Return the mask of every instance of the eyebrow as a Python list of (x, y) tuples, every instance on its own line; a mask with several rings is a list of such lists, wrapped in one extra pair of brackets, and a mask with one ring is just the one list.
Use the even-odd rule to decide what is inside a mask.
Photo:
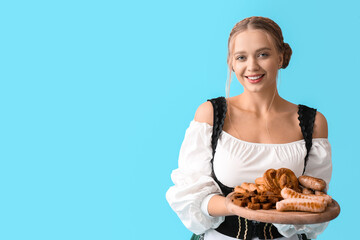
[[(255, 51), (258, 52), (264, 50), (271, 50), (271, 49), (267, 47), (262, 47), (264, 48), (261, 48)], [(238, 51), (233, 54), (245, 53), (245, 51)]]

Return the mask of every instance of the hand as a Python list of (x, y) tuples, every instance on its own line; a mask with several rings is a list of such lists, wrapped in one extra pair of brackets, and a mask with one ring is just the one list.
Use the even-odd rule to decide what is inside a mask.
[(226, 203), (226, 198), (223, 196), (219, 195), (215, 195), (213, 196), (212, 196), (208, 203), (207, 210), (208, 208), (208, 213), (212, 216), (225, 216), (234, 215), (228, 208), (228, 207)]

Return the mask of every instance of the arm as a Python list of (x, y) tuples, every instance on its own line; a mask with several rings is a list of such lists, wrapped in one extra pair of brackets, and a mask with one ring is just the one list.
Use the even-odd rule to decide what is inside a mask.
[(318, 111), (317, 112), (315, 118), (313, 133), (313, 138), (328, 138), (328, 126), (327, 121), (324, 115)]
[[(327, 184), (326, 190), (328, 189), (332, 171), (331, 148), (329, 143), (327, 139), (328, 135), (328, 130), (326, 118), (319, 112), (317, 112), (314, 125), (313, 139), (318, 138), (315, 143), (313, 140), (313, 145), (309, 153), (309, 157), (307, 166), (304, 175), (308, 175), (324, 179)], [(277, 227), (279, 232), (286, 237), (289, 237), (295, 234), (300, 234), (305, 233), (308, 238), (315, 238), (325, 230), (329, 222), (325, 222), (325, 223), (302, 225), (272, 224)]]
[(233, 213), (228, 210), (225, 204), (225, 199), (227, 199), (223, 196), (218, 195), (214, 195), (210, 200), (208, 203), (207, 210), (208, 210), (208, 214), (212, 216), (225, 216), (234, 215)]
[(331, 177), (332, 173), (332, 167), (331, 148), (330, 144), (328, 140), (328, 128), (327, 121), (323, 114), (317, 112), (314, 125), (313, 139), (317, 138), (316, 143), (313, 141), (313, 146), (309, 153), (309, 157), (307, 165), (305, 171), (304, 175), (307, 175), (315, 177), (322, 178), (326, 183), (326, 187), (325, 191), (328, 190)]
[[(186, 132), (184, 140), (181, 146), (179, 157), (179, 167), (172, 172), (171, 177), (175, 185), (170, 187), (166, 194), (166, 197), (171, 207), (177, 214), (180, 219), (187, 228), (195, 234), (199, 234), (203, 233), (209, 229), (218, 227), (224, 220), (224, 216), (212, 216), (207, 213), (207, 202), (215, 195), (221, 195), (221, 190), (215, 181), (211, 176), (211, 169), (212, 149), (211, 144), (212, 126), (203, 121), (201, 121), (196, 117), (190, 124)], [(207, 105), (205, 102), (199, 108), (200, 110), (194, 115), (198, 116), (204, 110), (202, 106)], [(212, 107), (210, 115), (212, 114)]]
[[(221, 195), (214, 195), (208, 200), (207, 198), (203, 204), (203, 209), (211, 216), (223, 216), (234, 215), (226, 208), (225, 201), (225, 197)], [(212, 126), (213, 124), (213, 107), (211, 103), (212, 102), (207, 101), (200, 105), (197, 110), (195, 114), (194, 120), (198, 122), (204, 122)]]

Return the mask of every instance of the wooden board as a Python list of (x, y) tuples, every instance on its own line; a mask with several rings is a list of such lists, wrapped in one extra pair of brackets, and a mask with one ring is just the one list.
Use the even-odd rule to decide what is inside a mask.
[(333, 199), (332, 203), (328, 205), (325, 211), (321, 213), (301, 212), (294, 211), (284, 212), (277, 211), (276, 209), (266, 210), (253, 210), (235, 205), (231, 200), (233, 193), (230, 193), (226, 198), (226, 204), (228, 209), (232, 212), (239, 216), (252, 220), (263, 222), (285, 224), (312, 224), (326, 222), (331, 220), (335, 218), (339, 215), (340, 211), (340, 207), (338, 203)]

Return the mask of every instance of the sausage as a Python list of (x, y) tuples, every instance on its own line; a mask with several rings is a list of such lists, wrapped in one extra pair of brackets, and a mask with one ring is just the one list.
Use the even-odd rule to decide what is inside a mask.
[(310, 199), (288, 198), (290, 199), (285, 199), (276, 203), (276, 209), (279, 211), (297, 211), (316, 212), (324, 212), (326, 207), (326, 205), (322, 202), (312, 199), (311, 199)]
[[(281, 196), (285, 199), (290, 199), (294, 198), (303, 199), (315, 200), (321, 202), (325, 204), (325, 208), (328, 203), (328, 199), (324, 196), (317, 195), (313, 194), (307, 194), (299, 193), (289, 188), (283, 188), (281, 192)], [(330, 195), (329, 197), (331, 198)]]
[(317, 196), (321, 196), (325, 198), (325, 201), (328, 203), (326, 204), (330, 204), (332, 201), (332, 197), (323, 192), (319, 191), (315, 191), (315, 195)]
[(298, 179), (301, 185), (307, 188), (309, 188), (315, 190), (322, 191), (324, 190), (326, 186), (326, 182), (323, 180), (322, 179), (309, 176), (303, 175), (304, 176), (300, 176)]
[(314, 194), (313, 190), (312, 190), (308, 188), (303, 188), (302, 191), (303, 194)]

